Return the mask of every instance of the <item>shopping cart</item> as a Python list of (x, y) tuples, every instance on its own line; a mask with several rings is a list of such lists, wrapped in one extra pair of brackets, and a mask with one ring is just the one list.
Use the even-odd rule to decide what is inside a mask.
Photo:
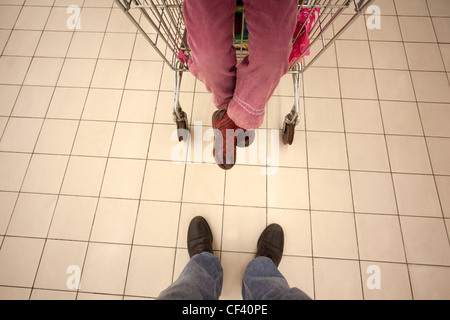
[[(364, 13), (374, 0), (299, 0), (298, 11), (306, 16), (302, 25), (297, 25), (296, 32), (293, 37), (294, 46), (307, 30), (308, 41), (307, 45), (291, 64), (289, 72), (293, 76), (294, 90), (294, 106), (290, 112), (285, 118), (283, 125), (283, 144), (293, 144), (295, 128), (300, 122), (300, 92), (302, 75), (350, 26), (360, 15)], [(177, 126), (179, 140), (182, 141), (185, 135), (183, 130), (188, 130), (188, 119), (180, 104), (180, 92), (183, 73), (189, 71), (188, 62), (191, 53), (186, 38), (186, 28), (182, 8), (183, 0), (115, 0), (117, 4), (126, 14), (165, 63), (173, 70), (175, 75), (174, 92), (173, 119)], [(235, 43), (237, 60), (241, 61), (249, 52), (248, 36), (246, 29), (244, 10), (239, 9), (239, 3), (237, 3), (237, 21), (241, 21), (240, 25), (234, 27)], [(339, 19), (340, 28), (333, 31), (333, 24)], [(307, 57), (310, 53), (313, 47), (315, 52)]]

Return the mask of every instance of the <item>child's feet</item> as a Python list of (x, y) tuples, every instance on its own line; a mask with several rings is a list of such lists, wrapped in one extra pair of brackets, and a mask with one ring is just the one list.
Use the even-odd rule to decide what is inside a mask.
[(236, 148), (237, 144), (236, 131), (240, 129), (228, 116), (226, 108), (222, 110), (218, 110), (213, 113), (212, 120), (212, 125), (214, 129), (214, 147), (213, 151), (214, 157), (218, 166), (223, 169), (226, 170), (233, 168), (236, 160)]
[(234, 166), (236, 158), (236, 147), (247, 147), (252, 144), (255, 139), (255, 130), (245, 130), (237, 126), (228, 115), (226, 109), (215, 111), (212, 117), (212, 125), (215, 130), (215, 135), (214, 148), (213, 152), (216, 162), (222, 169), (227, 170), (231, 169)]
[(226, 108), (222, 110), (219, 110), (213, 113), (212, 120), (212, 125), (215, 130), (215, 136), (213, 153), (216, 161), (220, 168), (227, 170), (231, 169), (234, 166), (236, 158), (236, 150), (237, 142), (236, 131), (240, 129), (228, 116)]

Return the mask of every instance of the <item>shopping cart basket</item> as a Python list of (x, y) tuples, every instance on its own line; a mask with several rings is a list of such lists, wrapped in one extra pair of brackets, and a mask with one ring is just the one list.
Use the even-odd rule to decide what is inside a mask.
[[(291, 111), (285, 118), (283, 125), (283, 144), (293, 144), (295, 128), (300, 122), (300, 93), (302, 73), (306, 71), (350, 26), (371, 4), (375, 0), (299, 0), (298, 11), (306, 16), (303, 24), (297, 25), (296, 33), (293, 37), (294, 47), (300, 37), (304, 36), (306, 29), (308, 39), (306, 47), (291, 62), (289, 73), (293, 75), (294, 91), (294, 105)], [(189, 71), (188, 62), (191, 53), (186, 38), (186, 28), (182, 8), (183, 0), (115, 0), (117, 4), (126, 14), (149, 43), (156, 51), (165, 63), (173, 70), (175, 75), (174, 92), (173, 119), (177, 125), (179, 141), (183, 141), (184, 130), (188, 130), (188, 119), (180, 104), (180, 90), (183, 73)], [(234, 29), (237, 60), (241, 61), (249, 52), (248, 36), (246, 30), (244, 11), (238, 9), (240, 25)], [(326, 33), (332, 29), (333, 23), (339, 18), (341, 27), (333, 33)], [(318, 49), (312, 55), (305, 59), (313, 46)]]

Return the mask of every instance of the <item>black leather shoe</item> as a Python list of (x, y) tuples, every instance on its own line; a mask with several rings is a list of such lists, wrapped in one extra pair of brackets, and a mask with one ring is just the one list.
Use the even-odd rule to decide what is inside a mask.
[(271, 224), (264, 230), (260, 237), (258, 241), (256, 257), (260, 257), (261, 256), (271, 258), (274, 264), (278, 267), (282, 259), (284, 248), (284, 232), (281, 226), (277, 224)]
[(213, 246), (212, 248), (213, 238), (212, 233), (210, 228), (206, 220), (202, 217), (199, 216), (192, 219), (188, 231), (187, 246), (188, 244), (188, 251), (191, 258), (195, 255), (204, 252), (208, 252), (213, 254)]

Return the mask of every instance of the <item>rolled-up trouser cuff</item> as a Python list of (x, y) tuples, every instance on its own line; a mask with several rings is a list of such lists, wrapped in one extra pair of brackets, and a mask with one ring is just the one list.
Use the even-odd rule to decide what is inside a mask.
[(263, 124), (265, 113), (265, 108), (259, 109), (254, 108), (243, 101), (238, 97), (234, 96), (228, 106), (228, 115), (234, 122), (237, 126), (241, 128), (246, 130), (253, 129), (257, 129)]

